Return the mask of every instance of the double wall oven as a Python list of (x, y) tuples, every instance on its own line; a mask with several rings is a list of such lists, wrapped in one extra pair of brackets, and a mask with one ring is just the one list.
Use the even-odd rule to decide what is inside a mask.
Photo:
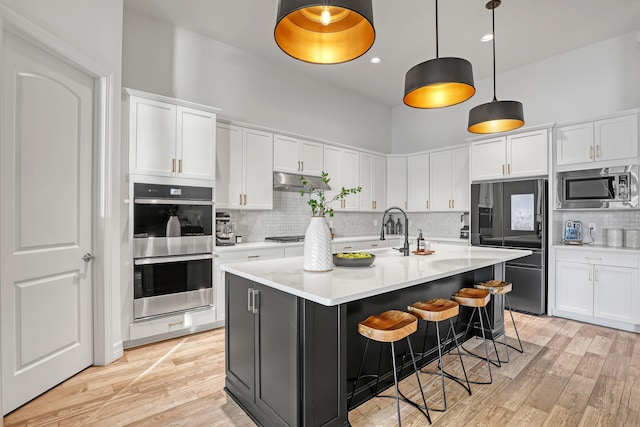
[(134, 183), (133, 229), (134, 287), (134, 320), (138, 320), (213, 305), (213, 189), (209, 187), (199, 187)]

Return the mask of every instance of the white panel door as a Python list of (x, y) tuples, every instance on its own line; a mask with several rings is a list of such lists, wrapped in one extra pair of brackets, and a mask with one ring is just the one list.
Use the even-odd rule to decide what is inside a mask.
[(373, 193), (374, 209), (377, 211), (384, 211), (386, 207), (386, 159), (381, 156), (374, 155), (372, 159), (372, 177)]
[(594, 126), (595, 159), (598, 161), (620, 159), (631, 157), (636, 157), (638, 154), (638, 115), (635, 114), (596, 121)]
[[(359, 152), (345, 149), (343, 152), (342, 168), (342, 186), (348, 189), (351, 188), (355, 188), (359, 186)], [(342, 204), (343, 206), (343, 210), (350, 210), (354, 211), (358, 209), (359, 201), (359, 194), (351, 194), (344, 199)]]
[(290, 173), (298, 173), (302, 172), (302, 165), (300, 160), (299, 149), (300, 142), (298, 139), (276, 134), (274, 137), (274, 160), (273, 169), (274, 171)]
[(321, 176), (323, 169), (323, 144), (314, 142), (301, 140), (300, 143), (300, 158), (302, 171), (305, 175), (314, 176)]
[(470, 192), (469, 169), (469, 149), (467, 148), (451, 149), (452, 159), (452, 165), (451, 169), (452, 181), (452, 206), (455, 211), (468, 211), (470, 204)]
[(387, 184), (386, 199), (388, 207), (396, 206), (406, 210), (407, 208), (407, 157), (387, 157)]
[(211, 180), (215, 180), (215, 157), (216, 117), (214, 113), (183, 107), (177, 107), (177, 135), (176, 146), (178, 163), (177, 172), (179, 177)]
[(430, 161), (429, 154), (412, 155), (407, 158), (407, 195), (408, 203), (407, 210), (411, 212), (425, 212), (429, 210), (429, 173)]
[(516, 134), (507, 136), (507, 175), (512, 178), (535, 176), (543, 176), (548, 174), (547, 141), (547, 129)]
[(94, 80), (83, 72), (40, 49), (5, 31), (3, 45), (2, 86), (1, 167), (0, 197), (2, 208), (0, 215), (0, 278), (2, 381), (2, 407), (5, 412), (9, 412), (93, 363), (92, 322), (92, 270), (90, 260), (85, 262), (82, 256), (92, 251), (92, 152), (93, 138)]
[(556, 127), (556, 165), (564, 165), (593, 162), (595, 153), (593, 148), (594, 134), (594, 127), (592, 122), (573, 125)]
[(430, 153), (430, 166), (429, 170), (430, 176), (430, 190), (429, 195), (431, 203), (430, 206), (430, 211), (450, 211), (452, 208), (452, 173), (451, 166), (452, 162), (450, 149), (441, 151)]
[(272, 209), (273, 205), (273, 134), (250, 129), (244, 129), (243, 135), (244, 141), (244, 154), (245, 160), (244, 169), (245, 177), (243, 203), (243, 208), (254, 209)]
[(556, 264), (556, 309), (564, 311), (586, 315), (593, 315), (593, 298), (594, 288), (593, 269), (591, 265), (571, 262), (559, 261)]
[(129, 141), (130, 145), (130, 169), (131, 173), (161, 176), (174, 176), (176, 169), (176, 106), (162, 102), (131, 96)]
[[(326, 191), (325, 194), (326, 200), (330, 200), (334, 197), (339, 194), (343, 185), (342, 182), (343, 161), (342, 156), (342, 149), (328, 145), (324, 145), (324, 171), (328, 174), (330, 190)], [(340, 202), (334, 202), (328, 206), (336, 210), (340, 210)]]
[(498, 179), (504, 178), (506, 174), (506, 137), (497, 137), (490, 139), (477, 141), (473, 141), (471, 145), (471, 181), (479, 180)]
[(594, 266), (594, 316), (630, 323), (637, 323), (638, 317), (638, 301), (639, 295), (638, 272), (638, 268), (626, 268), (610, 266), (600, 266)]

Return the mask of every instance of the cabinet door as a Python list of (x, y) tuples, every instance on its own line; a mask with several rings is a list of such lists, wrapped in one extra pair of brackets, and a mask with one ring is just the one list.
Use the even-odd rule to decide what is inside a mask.
[(586, 315), (593, 315), (593, 270), (591, 265), (571, 262), (558, 261), (556, 264), (556, 309), (564, 311)]
[(273, 167), (274, 171), (293, 173), (300, 173), (302, 170), (299, 155), (299, 139), (278, 135), (274, 135), (274, 148)]
[(598, 317), (630, 323), (638, 323), (638, 307), (639, 293), (638, 272), (637, 268), (626, 268), (600, 265), (594, 267), (594, 315)]
[(636, 114), (595, 121), (594, 126), (595, 161), (622, 159), (630, 157), (636, 157), (638, 154), (638, 115)]
[[(340, 193), (342, 178), (342, 149), (333, 146), (325, 145), (324, 148), (324, 171), (328, 174), (330, 190), (325, 192), (326, 199), (330, 200), (338, 194)], [(335, 210), (339, 210), (340, 207), (339, 202), (334, 202), (329, 206)]]
[(215, 180), (215, 165), (216, 115), (212, 113), (178, 106), (177, 111), (177, 136), (176, 145), (177, 151), (176, 156), (178, 160), (177, 171), (179, 177), (211, 180)]
[(470, 192), (469, 169), (469, 148), (459, 148), (451, 150), (451, 154), (452, 198), (453, 211), (469, 211), (470, 207)]
[(374, 197), (373, 180), (373, 155), (366, 153), (360, 153), (359, 174), (360, 175), (359, 184), (362, 189), (359, 195), (359, 211), (374, 211)]
[(233, 381), (235, 386), (252, 399), (255, 393), (255, 361), (256, 322), (254, 313), (248, 309), (250, 298), (250, 289), (253, 289), (253, 282), (237, 276), (233, 276), (233, 281), (228, 275), (225, 280), (226, 306), (225, 358), (227, 371), (227, 381)]
[(216, 158), (215, 175), (216, 179), (215, 188), (215, 200), (217, 208), (240, 208), (239, 198), (242, 192), (242, 166), (243, 168), (242, 155), (243, 146), (242, 137), (242, 128), (235, 126), (219, 123), (216, 128)]
[(176, 105), (135, 97), (130, 97), (129, 137), (130, 151), (130, 173), (163, 176), (173, 176), (176, 169)]
[(293, 295), (259, 284), (255, 284), (257, 292), (257, 320), (256, 341), (257, 375), (255, 399), (256, 403), (270, 419), (269, 425), (276, 426), (280, 425), (291, 426), (298, 424), (298, 390), (299, 384), (298, 329), (297, 298)]
[(396, 206), (406, 210), (407, 208), (407, 157), (387, 157), (387, 176), (386, 207)]
[(372, 158), (372, 176), (374, 211), (384, 211), (386, 207), (386, 159), (381, 156), (374, 155)]
[(499, 179), (506, 176), (506, 163), (505, 159), (506, 153), (506, 139), (503, 137), (489, 139), (478, 141), (473, 141), (471, 145), (471, 180), (474, 181), (478, 180)]
[(244, 192), (242, 208), (251, 209), (273, 209), (273, 203), (273, 134), (265, 132), (249, 129), (244, 129), (243, 133), (244, 143), (244, 165), (243, 169), (245, 174), (244, 181)]
[(451, 150), (445, 150), (430, 153), (430, 191), (429, 195), (430, 201), (430, 211), (452, 211), (452, 175), (451, 164), (452, 166)]
[(411, 212), (425, 212), (429, 210), (429, 154), (412, 155), (407, 158), (407, 195), (408, 203), (407, 210)]
[(321, 176), (323, 169), (323, 144), (309, 141), (301, 140), (299, 148), (301, 165), (302, 172), (307, 175), (314, 176)]
[[(355, 151), (343, 149), (342, 174), (342, 186), (346, 188), (354, 188), (359, 186), (359, 153)], [(359, 200), (359, 194), (353, 194), (346, 197), (343, 201), (342, 206), (342, 210), (354, 211), (358, 210)]]
[(510, 178), (528, 177), (535, 176), (543, 176), (548, 174), (548, 158), (547, 154), (548, 136), (548, 131), (544, 129), (542, 130), (522, 133), (507, 136), (507, 173)]
[(594, 130), (592, 122), (579, 124), (575, 125), (556, 127), (556, 165), (565, 165), (589, 162), (593, 162), (594, 158), (593, 144), (594, 138)]

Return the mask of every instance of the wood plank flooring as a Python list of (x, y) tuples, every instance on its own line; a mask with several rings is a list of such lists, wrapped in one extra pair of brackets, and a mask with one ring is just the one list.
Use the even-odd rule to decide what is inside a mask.
[[(433, 426), (640, 426), (640, 335), (557, 318), (529, 316), (515, 313), (525, 351), (523, 355), (510, 350), (511, 362), (493, 370), (493, 385), (472, 385), (472, 396), (452, 381), (446, 383), (448, 409), (446, 413), (431, 411)], [(224, 392), (224, 328), (127, 350), (121, 359), (107, 366), (89, 368), (4, 417), (4, 426), (250, 426), (255, 425)], [(396, 424), (395, 399), (375, 398), (351, 411), (349, 417), (352, 426), (391, 426)], [(429, 406), (441, 407), (440, 378), (434, 375), (420, 374)], [(426, 419), (413, 407), (401, 403), (403, 425), (427, 426)], [(466, 356), (464, 361), (473, 379), (486, 378), (486, 364)], [(417, 398), (417, 383), (414, 376), (403, 380), (400, 386), (408, 397)], [(445, 366), (454, 374), (461, 373), (452, 355), (445, 357)], [(476, 338), (468, 342), (470, 347), (481, 343)], [(393, 387), (382, 394), (393, 395)], [(498, 349), (504, 358), (503, 347)]]

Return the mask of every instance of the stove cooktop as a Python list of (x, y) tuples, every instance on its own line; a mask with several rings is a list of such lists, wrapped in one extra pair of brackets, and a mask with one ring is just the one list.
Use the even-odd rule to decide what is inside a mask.
[(266, 241), (285, 243), (296, 242), (300, 242), (304, 241), (304, 236), (276, 236), (274, 237), (266, 237), (265, 240)]

